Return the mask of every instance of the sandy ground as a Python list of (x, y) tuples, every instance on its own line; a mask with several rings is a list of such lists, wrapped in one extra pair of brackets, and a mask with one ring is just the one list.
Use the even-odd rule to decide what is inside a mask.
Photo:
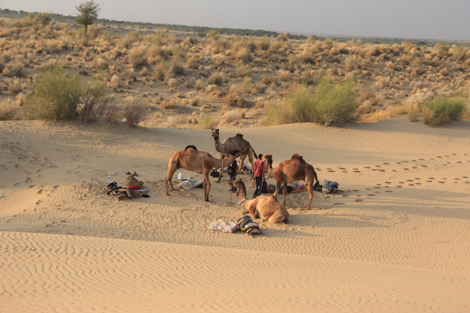
[[(0, 122), (0, 312), (220, 312), (239, 312), (242, 307), (261, 312), (451, 312), (470, 312), (470, 258), (470, 122), (452, 122), (450, 126), (434, 128), (399, 117), (370, 124), (357, 124), (334, 128), (302, 124), (220, 131), (222, 140), (241, 131), (258, 153), (273, 154), (274, 166), (297, 152), (314, 166), (320, 179), (336, 180), (343, 192), (333, 195), (316, 192), (311, 211), (305, 211), (309, 193), (289, 194), (286, 202), (291, 219), (289, 224), (269, 224), (257, 219), (266, 236), (251, 238), (241, 233), (227, 234), (208, 230), (210, 222), (217, 220), (235, 221), (244, 214), (229, 192), (226, 177), (220, 185), (212, 181), (209, 203), (203, 201), (202, 189), (187, 191), (179, 189), (164, 197), (163, 184), (170, 154), (190, 144), (215, 154), (214, 144), (208, 130), (130, 128), (126, 126), (55, 124), (33, 121)], [(136, 171), (150, 190), (150, 197), (117, 202), (103, 191), (109, 175), (123, 185), (127, 171)], [(184, 175), (202, 179), (201, 175), (182, 170)], [(250, 177), (239, 175), (247, 184)]]

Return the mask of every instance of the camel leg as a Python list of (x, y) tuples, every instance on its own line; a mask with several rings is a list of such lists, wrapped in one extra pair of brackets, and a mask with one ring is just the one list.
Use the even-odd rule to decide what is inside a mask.
[(215, 182), (220, 183), (221, 179), (223, 175), (222, 176), (223, 170), (224, 169), (221, 169), (219, 177), (217, 181)]
[(283, 205), (286, 206), (287, 192), (287, 183), (285, 182), (283, 182), (283, 188), (284, 200)]
[(176, 170), (170, 167), (168, 170), (168, 171), (167, 175), (164, 181), (165, 187), (165, 192), (169, 197), (168, 188), (168, 182), (169, 182), (173, 192), (175, 190), (174, 187), (173, 189), (172, 178)]
[(310, 208), (311, 203), (314, 197), (313, 183), (312, 181), (308, 181), (307, 183), (306, 181), (307, 185), (309, 194), (309, 200), (306, 210), (309, 210)]
[(278, 210), (268, 219), (267, 220), (268, 223), (279, 223), (283, 221), (284, 221), (285, 217), (280, 210)]
[(209, 172), (205, 172), (204, 175), (204, 201), (209, 201), (209, 193), (211, 185), (210, 183), (209, 176)]
[(238, 172), (242, 172), (242, 173), (246, 174), (244, 168), (244, 161), (246, 157), (246, 154), (244, 154), (240, 156), (240, 166)]
[(279, 190), (280, 187), (282, 182), (280, 181), (276, 181), (276, 189), (273, 195), (274, 196), (277, 198), (277, 197)]

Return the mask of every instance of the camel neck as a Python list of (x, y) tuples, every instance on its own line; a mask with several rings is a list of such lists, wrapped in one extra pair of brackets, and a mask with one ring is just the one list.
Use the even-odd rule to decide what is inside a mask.
[(220, 149), (220, 138), (219, 136), (215, 136), (214, 139), (215, 148), (217, 152), (221, 152)]
[(269, 177), (274, 178), (274, 176), (275, 168), (272, 168), (268, 162), (266, 162), (266, 167), (268, 170), (267, 174), (268, 176)]

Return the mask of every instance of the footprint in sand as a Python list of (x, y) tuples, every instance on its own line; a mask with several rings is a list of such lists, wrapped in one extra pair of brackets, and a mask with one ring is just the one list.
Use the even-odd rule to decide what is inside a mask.
[(27, 188), (32, 188), (36, 185), (31, 185)]
[(438, 183), (445, 184), (447, 182), (443, 181), (438, 181)]
[(363, 199), (356, 199), (355, 202), (363, 202)]
[(390, 190), (387, 190), (384, 192), (389, 192), (389, 193), (394, 191)]

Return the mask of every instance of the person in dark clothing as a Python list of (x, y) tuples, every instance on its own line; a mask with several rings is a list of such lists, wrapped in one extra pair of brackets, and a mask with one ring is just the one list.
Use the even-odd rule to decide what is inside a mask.
[[(228, 167), (228, 173), (230, 176), (230, 182), (234, 182), (236, 179), (236, 177), (238, 169), (238, 165), (236, 160), (234, 160)], [(236, 192), (236, 189), (233, 185), (232, 187), (229, 191)]]
[(255, 178), (256, 182), (256, 188), (253, 197), (255, 198), (260, 195), (262, 186), (262, 183), (265, 179), (264, 166), (264, 162), (262, 159), (263, 155), (259, 153), (258, 160), (254, 163), (253, 168), (253, 177)]

